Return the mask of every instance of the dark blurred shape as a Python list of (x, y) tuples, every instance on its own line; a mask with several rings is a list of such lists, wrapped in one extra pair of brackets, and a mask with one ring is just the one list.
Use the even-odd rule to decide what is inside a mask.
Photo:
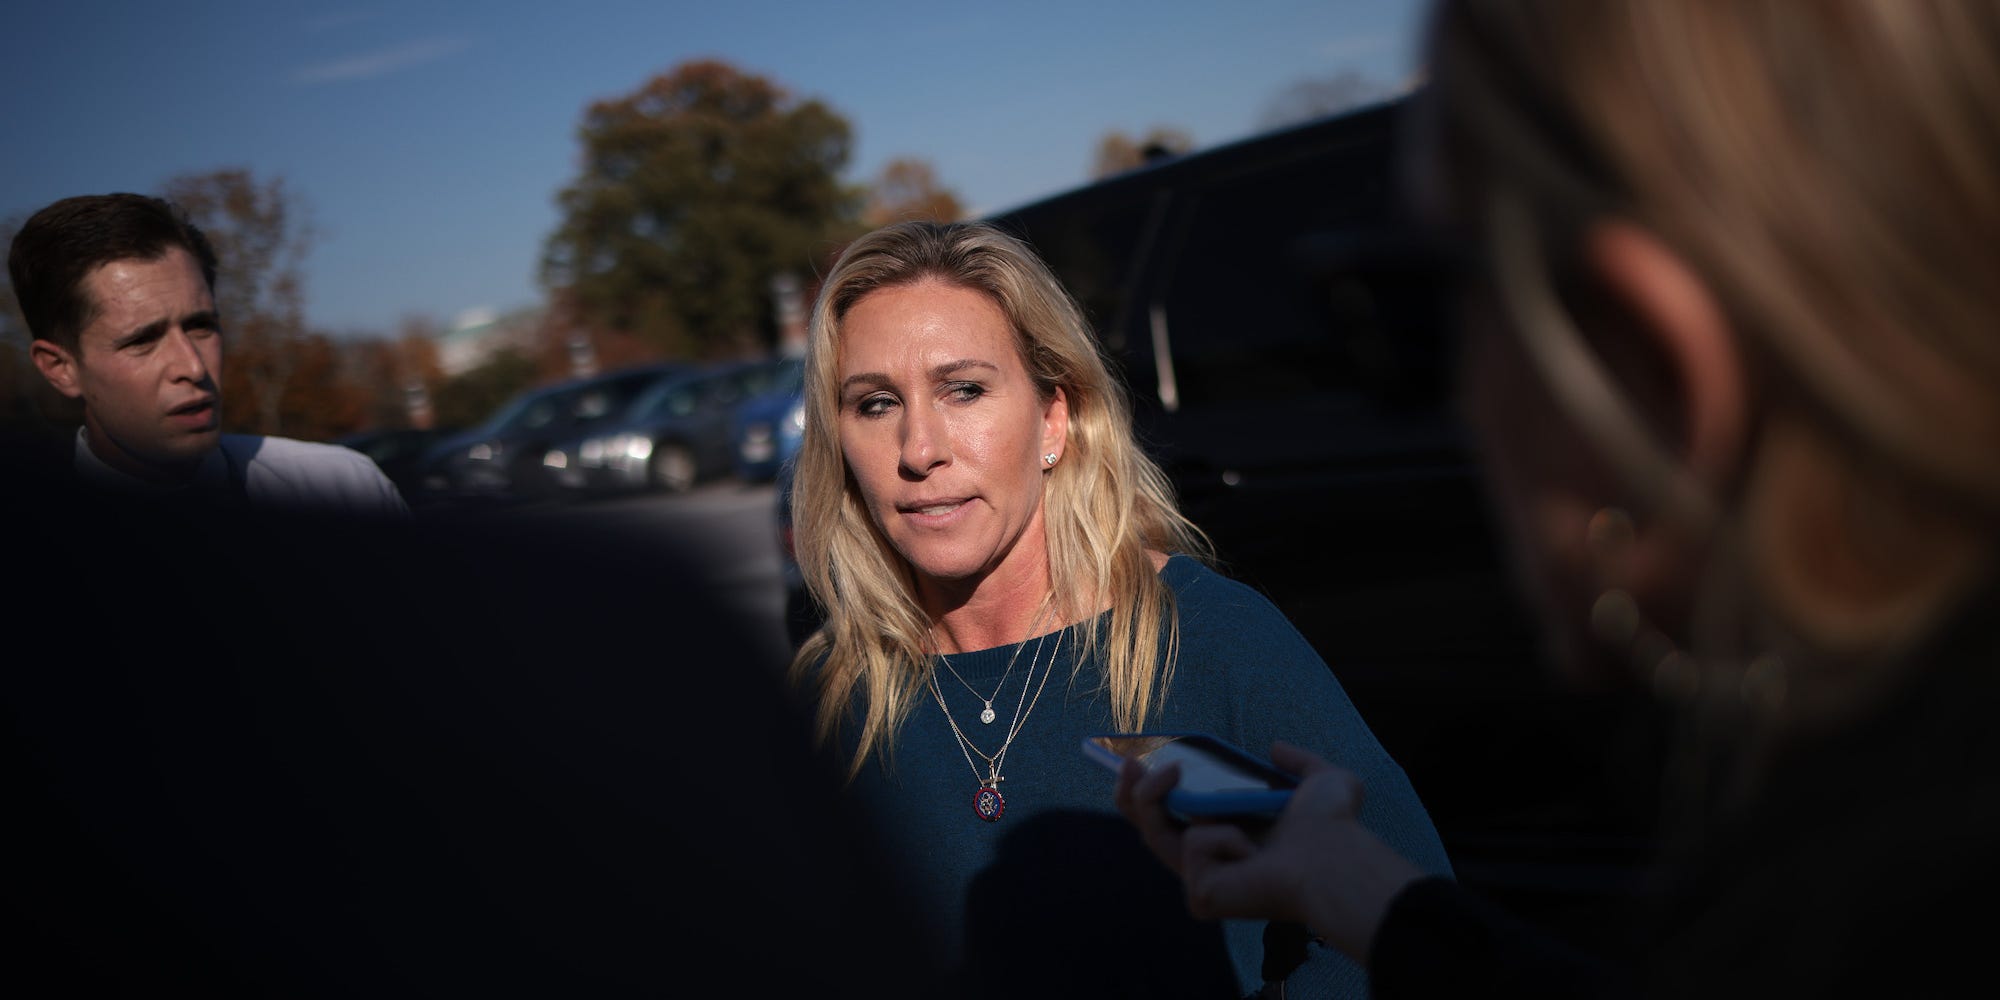
[[(11, 530), (10, 564), (27, 587), (8, 602), (13, 650), (4, 679), (11, 851), (5, 898), (15, 927), (10, 974), (79, 995), (190, 993), (236, 996), (677, 994), (720, 983), (720, 993), (933, 996), (923, 929), (906, 919), (893, 871), (880, 863), (864, 820), (838, 794), (837, 766), (812, 749), (798, 706), (732, 611), (701, 592), (678, 549), (569, 524), (372, 524), (151, 503), (87, 493), (8, 454), (11, 483), (0, 504)], [(612, 629), (579, 638), (551, 624), (587, 614), (658, 622), (675, 643), (623, 646)]]
[(776, 486), (777, 533), (781, 567), (781, 577), (785, 590), (784, 614), (787, 637), (795, 650), (824, 623), (824, 612), (805, 585), (795, 552), (793, 509), (793, 463), (787, 461), (780, 466)]
[(364, 454), (374, 462), (407, 499), (421, 489), (422, 462), (430, 447), (456, 432), (458, 428), (383, 428), (353, 433), (336, 438), (333, 442)]
[(1037, 816), (1006, 833), (994, 863), (974, 877), (967, 905), (962, 996), (969, 998), (1087, 998), (1231, 998), (1240, 993), (1219, 923), (1189, 917), (1179, 881), (1147, 852), (1134, 828), (1117, 815), (1056, 811)]

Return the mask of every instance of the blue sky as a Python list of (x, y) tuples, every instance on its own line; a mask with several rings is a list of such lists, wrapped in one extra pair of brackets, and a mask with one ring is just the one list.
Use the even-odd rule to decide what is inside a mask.
[(690, 58), (718, 57), (831, 106), (853, 124), (856, 141), (847, 179), (861, 181), (898, 156), (924, 157), (974, 211), (999, 210), (1085, 181), (1095, 143), (1106, 130), (1177, 126), (1205, 147), (1253, 134), (1270, 103), (1292, 83), (1352, 71), (1389, 85), (1411, 77), (1422, 0), (1275, 0), (949, 4), (941, 2), (541, 2), (331, 4), (192, 0), (171, 4), (69, 0), (14, 6), (0, 21), (0, 218), (20, 216), (62, 196), (116, 190), (154, 191), (169, 176), (236, 166), (283, 180), (310, 210), (317, 238), (306, 264), (308, 319), (335, 334), (391, 333), (406, 315), (448, 322), (471, 309), (509, 309), (540, 301), (535, 269), (543, 240), (557, 223), (553, 196), (575, 174), (576, 126), (588, 101), (627, 94), (653, 75)]

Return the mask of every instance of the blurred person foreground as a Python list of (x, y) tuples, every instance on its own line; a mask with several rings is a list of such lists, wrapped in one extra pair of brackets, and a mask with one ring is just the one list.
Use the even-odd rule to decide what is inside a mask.
[[(1538, 4), (1445, 0), (1429, 35), (1430, 82), (1412, 106), (1408, 189), (1460, 268), (1461, 392), (1518, 582), (1554, 665), (1573, 683), (1649, 689), (1673, 714), (1662, 799), (1662, 854), (1633, 913), (1591, 954), (1543, 932), (1452, 881), (1428, 875), (1357, 822), (1371, 783), (1323, 756), (1274, 746), (1276, 761), (1308, 777), (1276, 825), (1254, 837), (1226, 823), (1178, 827), (1159, 806), (1173, 774), (1121, 773), (1118, 799), (1159, 857), (1181, 873), (1195, 914), (1304, 921), (1329, 944), (1367, 963), (1378, 996), (1955, 996), (1983, 978), (2000, 832), (2000, 585), (1993, 553), (2000, 538), (2000, 282), (2000, 139), (1989, 110), (2000, 78), (2000, 7), (1953, 2), (1696, 3), (1602, 0)], [(1543, 761), (1522, 760), (1509, 777), (1540, 781)]]
[[(925, 976), (925, 928), (909, 918), (896, 872), (882, 864), (871, 820), (838, 795), (839, 765), (812, 750), (803, 714), (741, 619), (705, 592), (681, 550), (572, 523), (422, 523), (232, 508), (91, 491), (63, 478), (22, 474), (0, 495), (13, 565), (35, 588), (8, 604), (12, 654), (4, 682), (11, 843), (6, 892), (16, 978), (83, 995), (194, 992), (216, 996), (670, 994), (723, 985), (722, 992), (915, 997), (938, 995)], [(651, 622), (639, 642), (608, 630), (579, 637), (567, 625), (592, 615)]]

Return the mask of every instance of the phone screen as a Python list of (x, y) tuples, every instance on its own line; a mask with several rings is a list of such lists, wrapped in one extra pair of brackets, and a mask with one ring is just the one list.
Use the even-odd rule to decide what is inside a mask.
[(1135, 735), (1105, 735), (1091, 738), (1099, 745), (1119, 757), (1136, 759), (1149, 768), (1172, 763), (1180, 763), (1181, 776), (1177, 787), (1188, 792), (1205, 793), (1273, 790), (1293, 787), (1296, 783), (1291, 777), (1225, 744), (1201, 736)]

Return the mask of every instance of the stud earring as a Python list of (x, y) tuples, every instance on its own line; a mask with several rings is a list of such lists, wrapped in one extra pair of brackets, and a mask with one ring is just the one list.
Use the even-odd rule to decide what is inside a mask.
[(1056, 463), (1059, 456), (1053, 452), (1043, 454), (1042, 458), (1046, 467), (1053, 467)]

